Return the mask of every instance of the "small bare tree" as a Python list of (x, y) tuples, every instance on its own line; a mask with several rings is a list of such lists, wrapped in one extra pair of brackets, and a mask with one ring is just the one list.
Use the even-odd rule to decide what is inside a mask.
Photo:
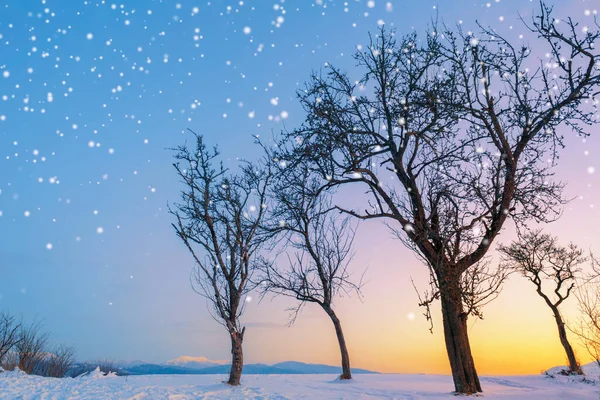
[(558, 25), (549, 8), (541, 2), (540, 10), (528, 28), (536, 38), (535, 47), (549, 54), (548, 60), (539, 60), (529, 47), (504, 37), (493, 29), (480, 26), (475, 33), (434, 25), (421, 41), (415, 32), (400, 38), (383, 30), (354, 56), (363, 74), (356, 80), (329, 64), (326, 73), (315, 73), (298, 97), (307, 115), (302, 126), (284, 134), (284, 141), (290, 149), (279, 157), (293, 165), (301, 159), (326, 181), (324, 189), (341, 186), (361, 186), (367, 191), (369, 203), (340, 209), (359, 219), (384, 219), (403, 242), (418, 254), (433, 271), (441, 303), (445, 342), (455, 387), (458, 393), (473, 393), (482, 391), (469, 342), (467, 324), (468, 312), (463, 301), (463, 275), (483, 260), (508, 218), (520, 226), (531, 220), (548, 222), (558, 217), (563, 202), (561, 184), (553, 182), (552, 169), (563, 137), (556, 131), (562, 126), (585, 135), (585, 126), (597, 122), (594, 96), (600, 91), (600, 54), (594, 44), (600, 36), (597, 23), (583, 31), (572, 19), (562, 19)]
[(47, 356), (44, 362), (44, 371), (40, 374), (47, 377), (61, 378), (66, 376), (68, 372), (72, 369), (75, 363), (75, 359), (76, 351), (74, 347), (61, 344), (55, 346), (53, 350)]
[(43, 330), (43, 326), (40, 321), (35, 321), (28, 325), (22, 325), (19, 331), (19, 340), (15, 348), (18, 355), (18, 368), (28, 374), (41, 374), (42, 365), (47, 357), (47, 344), (49, 337), (48, 333)]
[(586, 349), (588, 353), (600, 368), (600, 262), (592, 255), (590, 255), (592, 270), (593, 272), (589, 274), (581, 285), (579, 285), (575, 292), (575, 296), (577, 300), (580, 317), (578, 323), (569, 329), (578, 337), (580, 342)]
[(273, 225), (266, 228), (270, 233), (276, 233), (275, 242), (286, 241), (282, 249), (287, 250), (287, 262), (280, 260), (264, 262), (260, 282), (263, 296), (269, 292), (294, 298), (299, 301), (298, 305), (292, 308), (290, 324), (294, 322), (299, 312), (306, 303), (313, 303), (319, 305), (329, 317), (333, 323), (341, 353), (342, 372), (340, 379), (351, 379), (350, 358), (341, 323), (334, 310), (333, 303), (336, 296), (353, 291), (360, 295), (360, 283), (356, 284), (352, 282), (348, 268), (351, 258), (351, 248), (355, 232), (348, 218), (338, 218), (334, 215), (340, 213), (332, 206), (330, 195), (324, 192), (318, 193), (319, 182), (311, 176), (309, 170), (298, 165), (294, 168), (282, 169), (278, 175), (270, 193), (275, 203), (270, 219)]
[(13, 316), (6, 312), (2, 312), (0, 315), (0, 366), (4, 364), (4, 357), (19, 343), (19, 332), (21, 328), (21, 323)]
[(213, 318), (227, 329), (231, 339), (232, 362), (228, 385), (239, 385), (243, 366), (243, 355), (242, 346), (245, 330), (240, 323), (240, 317), (243, 313), (246, 295), (251, 288), (249, 284), (252, 273), (256, 266), (257, 253), (268, 238), (259, 235), (258, 229), (265, 213), (267, 191), (271, 176), (269, 167), (262, 168), (248, 163), (243, 163), (239, 174), (232, 174), (215, 160), (219, 154), (218, 149), (208, 150), (201, 136), (192, 132), (196, 141), (191, 149), (186, 145), (180, 146), (176, 150), (174, 166), (181, 181), (185, 187), (181, 193), (181, 201), (169, 210), (177, 218), (173, 225), (178, 237), (183, 241), (192, 256), (196, 266), (192, 276), (194, 289), (212, 304)]
[(18, 354), (17, 352), (13, 350), (13, 351), (7, 353), (4, 358), (1, 366), (4, 370), (9, 371), (13, 371), (18, 367), (19, 361)]
[(512, 242), (509, 246), (499, 245), (499, 250), (502, 255), (502, 262), (515, 271), (520, 273), (534, 284), (537, 293), (551, 310), (557, 325), (559, 338), (567, 357), (569, 374), (583, 374), (573, 349), (568, 339), (564, 319), (560, 311), (560, 306), (572, 293), (581, 274), (580, 265), (588, 260), (583, 255), (583, 251), (572, 243), (565, 247), (559, 245), (557, 238), (538, 230), (519, 235), (519, 240)]

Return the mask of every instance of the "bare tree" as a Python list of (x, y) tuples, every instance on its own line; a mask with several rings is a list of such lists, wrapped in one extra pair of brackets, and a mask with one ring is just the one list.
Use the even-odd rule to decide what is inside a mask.
[(578, 286), (575, 292), (575, 296), (578, 302), (578, 307), (580, 314), (580, 318), (577, 324), (570, 329), (578, 338), (580, 342), (586, 349), (588, 353), (600, 367), (600, 268), (600, 263), (592, 254), (590, 257), (593, 272), (587, 276), (584, 282)]
[(348, 218), (338, 218), (334, 215), (339, 213), (332, 205), (330, 195), (324, 192), (318, 193), (319, 186), (318, 181), (312, 178), (308, 169), (297, 166), (292, 169), (282, 169), (278, 175), (270, 193), (275, 202), (270, 218), (273, 225), (265, 228), (272, 233), (277, 233), (275, 239), (278, 244), (283, 239), (286, 244), (282, 248), (287, 251), (287, 262), (280, 259), (264, 262), (260, 282), (263, 296), (269, 292), (294, 298), (299, 301), (298, 305), (292, 308), (290, 324), (294, 322), (299, 312), (306, 303), (313, 303), (319, 305), (329, 317), (333, 323), (341, 353), (342, 372), (340, 379), (351, 379), (350, 358), (341, 323), (334, 310), (333, 303), (336, 296), (353, 291), (360, 295), (360, 283), (356, 284), (352, 282), (348, 266), (352, 257), (351, 248), (355, 232)]
[(14, 350), (7, 353), (4, 358), (1, 366), (4, 370), (9, 371), (14, 371), (18, 366), (19, 362), (18, 353)]
[(3, 365), (4, 357), (18, 344), (19, 340), (19, 331), (21, 327), (21, 323), (17, 321), (15, 317), (3, 311), (0, 315), (0, 365)]
[(61, 344), (55, 346), (53, 350), (48, 354), (43, 364), (43, 370), (41, 376), (60, 378), (67, 376), (67, 374), (73, 367), (75, 363), (75, 359), (76, 351), (74, 347)]
[(19, 331), (19, 340), (16, 346), (16, 352), (18, 355), (18, 368), (28, 374), (41, 374), (42, 365), (47, 356), (47, 344), (49, 337), (48, 333), (43, 330), (43, 326), (40, 321), (35, 321), (28, 325), (22, 325)]
[(538, 60), (526, 45), (513, 43), (493, 30), (480, 26), (478, 32), (472, 33), (435, 24), (421, 41), (415, 32), (399, 39), (383, 30), (354, 56), (364, 72), (356, 82), (334, 66), (328, 65), (325, 73), (315, 73), (298, 97), (308, 116), (302, 126), (284, 134), (281, 158), (292, 165), (302, 159), (323, 177), (325, 189), (345, 185), (361, 185), (368, 192), (369, 204), (341, 210), (360, 219), (383, 219), (411, 249), (415, 251), (433, 271), (441, 302), (445, 341), (456, 391), (460, 393), (480, 393), (481, 387), (470, 348), (467, 326), (468, 310), (464, 303), (461, 285), (465, 273), (484, 258), (494, 240), (509, 217), (519, 226), (530, 220), (547, 222), (556, 218), (564, 201), (561, 195), (562, 185), (553, 182), (551, 168), (563, 139), (556, 129), (564, 125), (583, 135), (585, 125), (596, 122), (594, 97), (600, 87), (599, 54), (594, 45), (600, 34), (590, 26), (583, 32), (574, 21), (565, 18), (558, 26), (549, 8), (543, 4), (529, 27), (539, 51), (549, 51), (547, 60)]
[(176, 218), (173, 227), (193, 257), (196, 266), (192, 276), (194, 289), (211, 303), (215, 320), (226, 327), (231, 339), (232, 363), (228, 384), (239, 385), (243, 366), (242, 344), (246, 327), (241, 327), (240, 318), (244, 310), (245, 296), (251, 288), (249, 284), (252, 273), (256, 266), (257, 252), (263, 245), (267, 238), (259, 235), (258, 229), (265, 212), (267, 190), (271, 177), (269, 166), (264, 168), (244, 162), (238, 175), (232, 174), (216, 161), (219, 153), (216, 148), (211, 151), (206, 148), (202, 136), (194, 133), (195, 143), (191, 149), (184, 145), (177, 148), (175, 169), (185, 187), (181, 193), (181, 201), (169, 210)]
[(583, 251), (572, 243), (565, 247), (558, 245), (557, 238), (538, 230), (519, 235), (519, 240), (512, 242), (509, 246), (499, 245), (499, 250), (502, 255), (502, 262), (521, 274), (534, 284), (537, 293), (551, 310), (557, 325), (559, 338), (567, 357), (569, 374), (583, 374), (573, 348), (568, 340), (565, 323), (559, 307), (571, 294), (581, 274), (580, 265), (588, 260), (583, 255)]

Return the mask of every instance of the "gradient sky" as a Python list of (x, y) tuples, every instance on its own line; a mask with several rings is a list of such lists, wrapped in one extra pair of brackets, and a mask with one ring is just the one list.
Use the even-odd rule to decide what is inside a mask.
[[(76, 346), (80, 359), (109, 358), (161, 362), (182, 355), (229, 359), (229, 339), (225, 330), (208, 316), (205, 300), (194, 293), (188, 283), (193, 261), (172, 230), (166, 205), (177, 198), (179, 188), (168, 149), (184, 142), (187, 127), (203, 134), (210, 144), (219, 144), (226, 164), (233, 165), (237, 157), (251, 158), (259, 153), (250, 135), (268, 136), (284, 127), (296, 127), (304, 117), (294, 95), (312, 71), (329, 62), (351, 71), (355, 63), (350, 56), (382, 22), (402, 33), (424, 29), (436, 12), (448, 23), (462, 22), (473, 29), (475, 19), (502, 29), (517, 42), (523, 30), (517, 15), (529, 16), (537, 3), (526, 0), (381, 1), (351, 0), (206, 1), (148, 0), (96, 1), (70, 0), (0, 0), (0, 308), (29, 319), (42, 319), (55, 340)], [(409, 277), (423, 289), (428, 277), (426, 268), (378, 222), (361, 224), (352, 268), (358, 273), (367, 268), (363, 303), (355, 297), (342, 299), (336, 304), (347, 338), (353, 366), (388, 372), (449, 373), (437, 305), (434, 335), (429, 334)], [(485, 320), (469, 319), (472, 346), (480, 374), (536, 373), (565, 361), (551, 313), (529, 283), (516, 276), (509, 281), (499, 299), (484, 309)], [(339, 364), (339, 357), (333, 329), (322, 310), (308, 306), (292, 328), (286, 327), (288, 300), (251, 301), (242, 320), (246, 324), (245, 361), (267, 363), (290, 360)], [(600, 236), (600, 129), (594, 127), (585, 141), (566, 131), (567, 147), (562, 153), (556, 177), (567, 183), (566, 196), (576, 198), (565, 209), (563, 218), (546, 229), (563, 239), (600, 252), (597, 240)], [(585, 24), (595, 15), (596, 0), (557, 1), (557, 16), (571, 16)], [(576, 321), (575, 304), (572, 300), (564, 306), (568, 321)], [(511, 224), (498, 240), (506, 243), (513, 238)], [(589, 360), (579, 346), (581, 361)]]

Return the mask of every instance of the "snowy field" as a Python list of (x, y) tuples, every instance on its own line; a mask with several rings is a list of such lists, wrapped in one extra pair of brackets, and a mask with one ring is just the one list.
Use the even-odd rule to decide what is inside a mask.
[[(245, 375), (241, 387), (231, 388), (221, 382), (226, 376), (212, 375), (162, 375), (121, 377), (93, 375), (88, 377), (71, 379), (43, 378), (10, 372), (0, 374), (0, 399), (78, 399), (169, 399), (173, 400), (194, 399), (339, 399), (454, 399), (450, 392), (453, 387), (451, 377), (439, 375), (360, 375), (350, 382), (337, 381), (333, 375)], [(485, 392), (483, 398), (491, 400), (497, 399), (568, 400), (600, 399), (600, 385), (581, 382), (574, 378), (559, 376), (552, 378), (540, 375), (536, 376), (481, 377)]]

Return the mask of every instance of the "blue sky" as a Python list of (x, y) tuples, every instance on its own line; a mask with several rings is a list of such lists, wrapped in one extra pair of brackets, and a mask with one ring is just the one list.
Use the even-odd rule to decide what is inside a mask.
[[(193, 262), (174, 235), (165, 206), (177, 198), (179, 188), (169, 149), (189, 138), (184, 132), (189, 128), (205, 135), (209, 143), (219, 145), (227, 165), (233, 165), (238, 157), (251, 158), (258, 154), (251, 135), (267, 137), (285, 127), (298, 126), (303, 116), (294, 95), (312, 71), (329, 62), (351, 71), (355, 63), (350, 56), (382, 22), (402, 33), (424, 29), (437, 12), (448, 24), (463, 20), (471, 28), (475, 19), (496, 26), (517, 37), (520, 29), (517, 11), (527, 17), (536, 3), (526, 0), (381, 1), (350, 0), (206, 1), (135, 0), (119, 1), (0, 0), (0, 308), (31, 319), (42, 319), (56, 340), (77, 346), (80, 359), (103, 358), (162, 361), (181, 355), (204, 355), (214, 359), (228, 358), (227, 338), (222, 328), (209, 318), (204, 300), (192, 292), (188, 281)], [(250, 304), (245, 320), (255, 335), (247, 343), (250, 361), (278, 361), (291, 358), (324, 361), (301, 350), (331, 332), (317, 310), (308, 309), (302, 317), (307, 325), (286, 329), (285, 300)], [(385, 281), (406, 281), (407, 270), (426, 281), (426, 272), (381, 226), (368, 225), (357, 248), (358, 258), (371, 274), (373, 300), (348, 303), (347, 310), (359, 307), (366, 316), (386, 302), (384, 297), (377, 298), (378, 272), (391, 271)], [(413, 292), (393, 290), (397, 320), (405, 321), (407, 314), (419, 313)], [(561, 10), (582, 19), (593, 10), (594, 1), (561, 2)], [(405, 269), (395, 268), (382, 244), (393, 246), (409, 261)], [(427, 334), (425, 321), (413, 322), (405, 340)], [(384, 346), (365, 355), (374, 369), (385, 351)], [(577, 164), (571, 178), (586, 175), (588, 164)], [(290, 350), (284, 338), (304, 339)], [(328, 335), (324, 345), (335, 343)]]

